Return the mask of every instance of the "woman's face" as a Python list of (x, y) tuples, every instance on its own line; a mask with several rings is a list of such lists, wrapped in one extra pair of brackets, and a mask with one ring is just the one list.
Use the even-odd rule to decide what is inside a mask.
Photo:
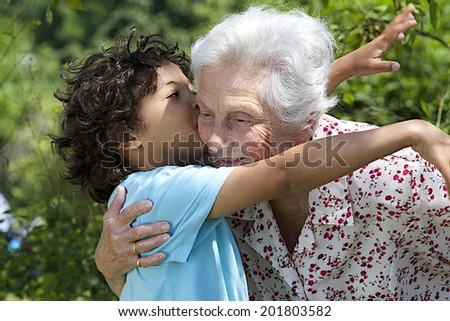
[(140, 149), (138, 160), (135, 156), (134, 163), (138, 162), (138, 169), (145, 170), (166, 165), (182, 165), (186, 163), (191, 163), (202, 156), (204, 149), (198, 133), (197, 126), (198, 109), (196, 109), (196, 96), (190, 83), (179, 67), (171, 62), (157, 69), (158, 76), (156, 89), (155, 93), (146, 97), (142, 100), (139, 112), (139, 116), (142, 121), (140, 129), (135, 132), (136, 140), (143, 144), (138, 148), (144, 148), (145, 150)]
[(258, 83), (266, 74), (262, 71), (255, 71), (236, 68), (219, 68), (217, 69), (206, 69), (201, 72), (199, 82), (197, 100), (200, 111), (198, 122), (200, 136), (202, 140), (208, 147), (213, 164), (217, 167), (222, 166), (236, 166), (267, 158), (297, 143), (297, 134), (282, 132), (280, 124), (276, 117), (263, 106), (260, 102)]

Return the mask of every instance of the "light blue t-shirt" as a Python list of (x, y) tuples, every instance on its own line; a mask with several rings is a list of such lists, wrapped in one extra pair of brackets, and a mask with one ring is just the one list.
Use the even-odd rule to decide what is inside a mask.
[[(139, 172), (129, 175), (122, 184), (127, 190), (126, 206), (141, 200), (148, 199), (154, 203), (152, 210), (138, 217), (133, 225), (162, 221), (168, 221), (171, 225), (171, 238), (159, 248), (140, 255), (147, 255), (161, 251), (167, 254), (167, 258), (161, 265), (145, 268), (135, 268), (127, 274), (125, 285), (121, 294), (120, 300), (181, 300), (185, 301), (200, 300), (248, 300), (248, 293), (246, 281), (238, 249), (231, 231), (224, 218), (214, 219), (206, 219), (214, 203), (220, 189), (233, 168), (224, 168), (216, 169), (211, 167), (189, 166), (185, 167), (167, 166), (147, 172)], [(109, 201), (115, 196), (115, 191)]]

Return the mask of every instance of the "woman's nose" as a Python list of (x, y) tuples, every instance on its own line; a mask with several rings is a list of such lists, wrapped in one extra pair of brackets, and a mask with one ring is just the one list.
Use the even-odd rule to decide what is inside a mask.
[(214, 151), (211, 149), (218, 150), (224, 150), (228, 149), (232, 145), (234, 145), (233, 137), (233, 133), (232, 129), (228, 126), (227, 122), (223, 120), (222, 121), (218, 121), (217, 117), (214, 125), (208, 128), (208, 139), (207, 143), (209, 148), (212, 153)]
[(208, 141), (206, 142), (210, 151), (210, 152), (214, 153), (218, 153), (217, 152), (225, 147), (225, 141), (221, 134), (216, 133), (218, 132), (212, 131), (208, 137)]

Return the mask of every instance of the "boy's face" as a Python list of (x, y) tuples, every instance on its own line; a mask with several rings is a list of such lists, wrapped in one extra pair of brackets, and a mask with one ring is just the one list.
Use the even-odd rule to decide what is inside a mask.
[(191, 84), (178, 66), (172, 63), (168, 63), (157, 69), (158, 76), (155, 93), (144, 98), (140, 107), (139, 116), (142, 121), (141, 128), (135, 132), (136, 139), (142, 143), (138, 159), (133, 160), (135, 166), (138, 165), (138, 170), (148, 170), (157, 167), (168, 165), (182, 165), (186, 162), (192, 163), (194, 159), (199, 159), (203, 154), (204, 149), (197, 130), (197, 123), (198, 111), (196, 107), (196, 97)]

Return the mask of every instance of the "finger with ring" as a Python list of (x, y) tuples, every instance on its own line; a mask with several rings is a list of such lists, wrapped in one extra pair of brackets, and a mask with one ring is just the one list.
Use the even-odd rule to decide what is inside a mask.
[(139, 268), (141, 267), (140, 263), (140, 259), (142, 258), (139, 257), (136, 262), (136, 267)]
[(132, 248), (132, 250), (135, 255), (139, 255), (139, 254), (136, 249), (136, 243), (138, 242), (134, 242)]

